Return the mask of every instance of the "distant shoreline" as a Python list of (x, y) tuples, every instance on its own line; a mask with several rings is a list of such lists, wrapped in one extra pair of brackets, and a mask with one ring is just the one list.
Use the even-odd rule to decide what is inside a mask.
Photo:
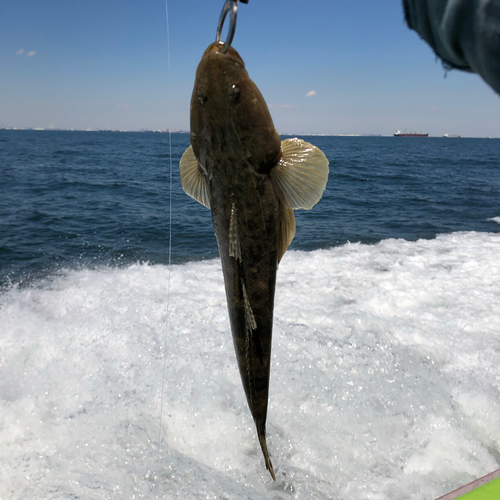
[[(18, 131), (27, 131), (64, 132), (102, 132), (125, 133), (160, 133), (183, 134), (189, 134), (189, 130), (168, 130), (170, 129), (160, 130), (141, 129), (135, 130), (103, 129), (69, 129), (47, 128), (32, 128), (0, 127), (0, 130)], [(393, 134), (361, 134), (341, 133), (337, 134), (325, 133), (281, 133), (280, 136), (292, 136), (315, 137), (382, 137), (393, 137)], [(478, 139), (500, 139), (500, 137), (473, 137), (459, 136), (453, 138), (460, 139), (465, 139), (469, 138)], [(436, 136), (429, 136), (429, 138), (448, 138), (442, 135), (438, 135)]]
[(189, 133), (189, 131), (183, 130), (168, 130), (170, 129), (160, 130), (143, 129), (133, 130), (107, 129), (73, 129), (51, 128), (34, 128), (28, 127), (24, 128), (10, 127), (0, 127), (0, 130), (28, 131), (44, 131), (59, 132), (63, 131), (80, 132), (123, 132), (121, 133), (129, 132), (133, 132), (138, 133), (138, 132), (161, 133)]

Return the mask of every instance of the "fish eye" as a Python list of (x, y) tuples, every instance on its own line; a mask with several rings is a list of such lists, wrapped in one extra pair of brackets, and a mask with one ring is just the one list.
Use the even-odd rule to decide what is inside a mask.
[(199, 91), (198, 89), (197, 96), (199, 101), (202, 107), (203, 106), (204, 106), (208, 99), (208, 98), (201, 88)]
[(240, 96), (240, 90), (238, 86), (234, 84), (235, 85), (232, 85), (229, 91), (229, 99), (234, 102), (238, 101), (238, 100)]

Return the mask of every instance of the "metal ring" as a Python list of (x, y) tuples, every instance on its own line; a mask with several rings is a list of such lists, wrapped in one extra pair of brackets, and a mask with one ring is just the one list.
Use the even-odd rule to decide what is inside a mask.
[(236, 27), (237, 14), (238, 6), (238, 0), (226, 0), (221, 13), (218, 24), (216, 36), (216, 40), (218, 43), (221, 39), (222, 31), (225, 19), (229, 11), (231, 11), (230, 20), (230, 24), (227, 37), (224, 46), (220, 52), (224, 54), (228, 51), (231, 45), (234, 35)]

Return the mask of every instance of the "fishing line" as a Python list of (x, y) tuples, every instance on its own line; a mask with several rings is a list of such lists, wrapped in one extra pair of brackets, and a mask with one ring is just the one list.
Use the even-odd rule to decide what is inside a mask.
[[(169, 228), (168, 233), (169, 237), (168, 246), (168, 266), (167, 289), (166, 322), (164, 331), (163, 348), (163, 365), (161, 383), (160, 410), (159, 419), (159, 426), (158, 449), (156, 471), (154, 476), (155, 492), (155, 499), (158, 499), (158, 480), (160, 463), (163, 441), (162, 427), (163, 421), (163, 404), (165, 392), (165, 380), (167, 356), (166, 354), (167, 346), (167, 342), (170, 324), (170, 297), (172, 238), (172, 155), (172, 137), (170, 125), (168, 130), (169, 134)], [(165, 3), (166, 20), (167, 42), (168, 76), (169, 82), (171, 70), (170, 65), (170, 37), (168, 9), (168, 0)]]

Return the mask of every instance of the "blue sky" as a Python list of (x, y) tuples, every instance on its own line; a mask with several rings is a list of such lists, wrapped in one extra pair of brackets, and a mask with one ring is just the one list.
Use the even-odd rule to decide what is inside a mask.
[[(249, 4), (240, 4), (237, 29), (233, 44), (245, 61), (250, 75), (265, 96), (279, 133), (333, 133), (392, 134), (396, 129), (427, 132), (431, 135), (458, 134), (465, 136), (500, 136), (500, 97), (476, 75), (453, 71), (446, 73), (428, 46), (406, 27), (399, 0), (249, 0)], [(166, 4), (164, 0), (46, 0), (1, 0), (0, 5), (0, 127), (46, 127), (86, 129), (189, 129), (189, 105), (196, 67), (205, 49), (214, 39), (223, 0), (168, 0), (170, 45), (167, 40)]]

